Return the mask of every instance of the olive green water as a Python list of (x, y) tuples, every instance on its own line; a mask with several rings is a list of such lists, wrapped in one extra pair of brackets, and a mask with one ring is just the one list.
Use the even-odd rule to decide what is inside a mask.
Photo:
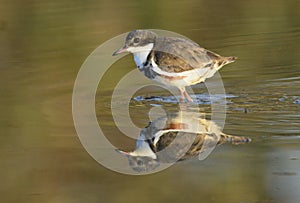
[[(1, 0), (0, 9), (0, 95), (0, 177), (1, 182), (0, 191), (1, 202), (177, 202), (209, 202), (250, 203), (284, 202), (295, 203), (300, 202), (300, 75), (300, 2), (296, 0), (239, 1), (235, 0), (223, 1), (82, 1), (33, 1)], [(127, 176), (106, 169), (89, 156), (78, 139), (72, 119), (72, 91), (74, 82), (81, 65), (90, 53), (102, 43), (117, 35), (138, 28), (151, 28), (169, 30), (186, 36), (207, 48), (223, 55), (234, 55), (239, 57), (238, 61), (225, 67), (220, 71), (227, 94), (234, 95), (227, 104), (227, 116), (224, 132), (231, 134), (251, 137), (253, 142), (243, 145), (224, 145), (217, 147), (209, 157), (203, 161), (193, 160), (179, 163), (162, 172), (146, 176)], [(116, 83), (123, 75), (135, 67), (132, 58), (127, 56), (112, 67), (108, 75), (99, 85), (99, 94), (96, 98), (96, 111), (100, 114), (99, 121), (107, 136), (113, 143), (129, 150), (134, 148), (134, 141), (125, 138), (114, 125), (110, 111), (110, 96)], [(131, 107), (131, 117), (139, 127), (145, 127), (149, 121), (147, 113), (152, 103), (132, 102)], [(157, 90), (153, 93), (157, 96), (168, 93)], [(194, 89), (201, 94), (205, 89), (201, 86)], [(140, 95), (150, 94), (141, 90)], [(210, 107), (203, 105), (204, 110)]]

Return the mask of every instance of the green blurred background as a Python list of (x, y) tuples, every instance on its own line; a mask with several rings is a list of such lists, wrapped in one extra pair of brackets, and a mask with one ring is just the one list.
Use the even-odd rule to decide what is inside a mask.
[[(300, 165), (299, 161), (300, 111), (300, 0), (257, 0), (241, 1), (235, 0), (145, 1), (131, 0), (127, 1), (77, 0), (38, 0), (0, 0), (0, 130), (0, 202), (179, 202), (226, 202), (233, 203), (300, 202)], [(236, 96), (230, 102), (224, 131), (231, 134), (249, 136), (253, 139), (252, 143), (241, 146), (224, 145), (217, 148), (210, 157), (202, 162), (196, 160), (177, 164), (162, 172), (151, 175), (138, 177), (122, 175), (106, 169), (91, 158), (81, 145), (75, 131), (72, 119), (72, 88), (81, 65), (91, 52), (101, 44), (115, 36), (139, 28), (160, 29), (173, 31), (186, 36), (207, 48), (223, 55), (234, 55), (239, 57), (238, 61), (220, 71), (227, 92)], [(125, 73), (135, 68), (131, 57), (127, 56), (114, 66), (110, 75), (106, 77), (98, 92), (104, 91), (102, 96), (97, 96), (96, 112), (102, 112), (102, 125), (109, 138), (117, 144), (124, 144), (122, 135), (113, 125), (109, 109), (110, 95), (113, 89), (113, 84)], [(148, 122), (147, 109), (133, 105), (132, 116), (142, 127)], [(125, 145), (132, 149), (134, 141), (126, 140)], [(245, 107), (249, 113), (244, 113)]]

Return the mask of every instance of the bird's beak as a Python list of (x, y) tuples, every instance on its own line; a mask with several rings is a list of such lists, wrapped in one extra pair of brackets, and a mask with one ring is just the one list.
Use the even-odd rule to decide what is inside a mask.
[(125, 45), (119, 49), (112, 54), (113, 56), (117, 55), (121, 53), (127, 52), (127, 48), (129, 48)]
[(130, 155), (130, 152), (126, 152), (118, 149), (115, 149), (115, 151), (123, 155), (128, 156)]

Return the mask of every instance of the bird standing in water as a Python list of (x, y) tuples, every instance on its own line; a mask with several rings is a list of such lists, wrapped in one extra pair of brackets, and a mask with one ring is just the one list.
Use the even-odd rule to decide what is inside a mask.
[(235, 61), (237, 57), (232, 56), (230, 57), (224, 57), (203, 48), (196, 43), (188, 39), (172, 37), (161, 37), (149, 30), (135, 30), (128, 33), (125, 41), (125, 45), (112, 54), (115, 55), (125, 52), (129, 52), (133, 54), (135, 63), (140, 71), (147, 77), (155, 81), (163, 84), (167, 86), (174, 86), (178, 88), (180, 92), (180, 99), (182, 102), (185, 98), (190, 102), (194, 101), (187, 92), (185, 87), (197, 84), (203, 82), (208, 78), (212, 77), (215, 73), (217, 71), (227, 64)]

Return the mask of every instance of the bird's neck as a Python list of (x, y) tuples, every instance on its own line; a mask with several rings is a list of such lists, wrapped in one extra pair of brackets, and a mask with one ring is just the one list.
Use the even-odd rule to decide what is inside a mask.
[(132, 152), (130, 152), (130, 155), (133, 156), (143, 156), (150, 157), (154, 159), (158, 158), (157, 157), (156, 155), (151, 148), (149, 144), (145, 139), (144, 141), (145, 137), (143, 136), (142, 135), (142, 139), (138, 139), (136, 145), (136, 149)]
[(153, 43), (149, 44), (139, 49), (138, 51), (134, 52), (133, 51), (134, 59), (134, 60), (136, 64), (138, 67), (142, 67), (143, 65), (147, 60), (147, 58), (153, 47)]

